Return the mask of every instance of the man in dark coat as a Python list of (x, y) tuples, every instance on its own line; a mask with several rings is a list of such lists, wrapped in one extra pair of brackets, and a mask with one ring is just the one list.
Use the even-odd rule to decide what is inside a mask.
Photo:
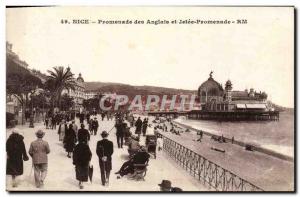
[(124, 129), (124, 127), (123, 122), (119, 119), (118, 119), (116, 124), (115, 125), (116, 129), (116, 133), (118, 148), (122, 148), (123, 146)]
[(87, 122), (88, 124), (90, 120), (90, 113), (88, 112), (86, 116)]
[(142, 126), (143, 123), (141, 119), (140, 118), (139, 116), (135, 124), (136, 128), (135, 134), (138, 134), (138, 137), (140, 137)]
[(68, 153), (67, 157), (70, 158), (71, 158), (71, 155), (70, 155), (73, 151), (74, 147), (76, 143), (76, 134), (73, 128), (73, 125), (71, 124), (70, 123), (69, 127), (66, 132), (64, 141), (65, 147), (64, 147), (67, 153)]
[(84, 114), (82, 112), (79, 117), (81, 125), (84, 121)]
[[(147, 164), (149, 160), (150, 156), (147, 152), (146, 149), (146, 147), (141, 147), (141, 149), (129, 160), (124, 163), (121, 167), (119, 171), (114, 174), (119, 174), (122, 178), (125, 174), (126, 175), (129, 173), (134, 173), (134, 164)], [(119, 176), (118, 178), (120, 178)]]
[(29, 159), (26, 152), (24, 141), (23, 142), (24, 136), (20, 135), (18, 129), (14, 129), (8, 139), (6, 143), (7, 161), (6, 174), (8, 175), (12, 175), (12, 186), (17, 188), (17, 184), (15, 180), (16, 176), (22, 175), (23, 173), (23, 160), (26, 161)]
[(101, 134), (101, 135), (103, 139), (97, 142), (97, 145), (96, 152), (99, 158), (99, 164), (100, 168), (102, 185), (104, 186), (105, 184), (106, 182), (108, 185), (109, 181), (110, 172), (112, 168), (112, 159), (111, 157), (113, 153), (113, 143), (107, 139), (108, 135), (109, 134), (105, 131), (104, 130)]
[(145, 117), (142, 124), (142, 132), (144, 137), (146, 134), (147, 129), (148, 125), (148, 121)]
[(92, 122), (92, 133), (93, 131), (95, 136), (97, 134), (97, 132), (99, 125), (97, 118), (95, 117), (93, 121)]
[(104, 122), (105, 114), (103, 111), (101, 114), (102, 122), (103, 120)]
[(52, 129), (56, 129), (57, 119), (58, 118), (54, 115), (52, 115), (52, 123), (51, 127)]
[(81, 129), (78, 130), (78, 141), (84, 141), (85, 143), (89, 143), (88, 142), (90, 139), (90, 135), (89, 131), (84, 128), (85, 127), (84, 124), (81, 124)]
[(92, 155), (91, 151), (89, 147), (85, 142), (84, 140), (79, 140), (79, 143), (75, 146), (73, 154), (73, 165), (75, 165), (76, 178), (79, 182), (79, 188), (82, 189), (83, 189), (83, 187), (82, 182), (86, 182), (88, 181), (89, 169), (89, 164), (92, 157)]

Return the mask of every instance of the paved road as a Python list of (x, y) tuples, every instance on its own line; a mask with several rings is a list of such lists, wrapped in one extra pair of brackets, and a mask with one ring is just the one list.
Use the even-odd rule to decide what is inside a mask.
[[(113, 121), (100, 121), (99, 135), (91, 137), (90, 146), (93, 154), (92, 163), (94, 167), (94, 177), (93, 183), (88, 182), (84, 184), (84, 191), (158, 191), (159, 189), (158, 184), (164, 179), (168, 179), (172, 181), (172, 185), (180, 187), (185, 191), (205, 191), (209, 190), (194, 178), (190, 176), (173, 161), (163, 152), (159, 152), (156, 159), (152, 158), (149, 163), (148, 171), (146, 176), (145, 181), (137, 181), (129, 179), (125, 177), (121, 179), (116, 179), (116, 175), (114, 173), (119, 169), (123, 162), (127, 160), (128, 156), (126, 145), (122, 150), (117, 148), (115, 133), (115, 129), (112, 130), (108, 138), (114, 142), (113, 163), (109, 186), (102, 186), (100, 179), (100, 170), (98, 164), (98, 158), (96, 155), (96, 144), (99, 139), (100, 141), (100, 131), (105, 130), (109, 130), (113, 127), (114, 123)], [(35, 128), (28, 128), (28, 125), (19, 127), (22, 131), (25, 138), (26, 149), (28, 150), (31, 141), (35, 140), (35, 131), (40, 128), (44, 129), (46, 132), (44, 139), (49, 142), (51, 152), (49, 155), (49, 164), (48, 175), (45, 182), (44, 190), (51, 191), (79, 191), (78, 184), (75, 178), (75, 172), (74, 167), (72, 164), (72, 159), (67, 158), (66, 153), (62, 147), (62, 143), (58, 141), (57, 130), (45, 130), (43, 125), (41, 123), (35, 124)], [(11, 177), (7, 175), (7, 190), (27, 190), (31, 191), (40, 190), (35, 188), (34, 183), (33, 172), (31, 172), (31, 160), (24, 162), (24, 174), (18, 178), (19, 187), (15, 188), (11, 188)], [(8, 137), (11, 132), (8, 128), (7, 133)], [(140, 141), (144, 141), (143, 137)], [(79, 125), (78, 120), (77, 123)]]

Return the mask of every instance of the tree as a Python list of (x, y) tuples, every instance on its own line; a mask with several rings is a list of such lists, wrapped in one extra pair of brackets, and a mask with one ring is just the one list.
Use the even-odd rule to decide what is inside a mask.
[(103, 95), (99, 93), (99, 94), (94, 97), (95, 98), (85, 99), (83, 102), (83, 107), (89, 111), (92, 111), (94, 109), (98, 111), (100, 108), (100, 101), (103, 96)]
[(24, 68), (17, 65), (12, 61), (7, 60), (7, 73), (6, 90), (8, 95), (12, 95), (16, 97), (20, 103), (21, 104), (22, 112), (22, 124), (24, 124), (24, 120), (25, 110), (26, 109), (29, 98), (30, 95), (34, 94), (38, 87), (42, 87), (42, 83), (40, 79), (37, 77), (33, 75), (27, 70)]
[(65, 95), (62, 95), (61, 99), (61, 103), (62, 107), (61, 109), (64, 111), (68, 111), (73, 105), (74, 107), (74, 99), (67, 94), (63, 94)]
[(74, 90), (76, 85), (74, 74), (72, 74), (69, 67), (65, 69), (64, 67), (53, 67), (54, 71), (48, 70), (49, 75), (50, 74), (46, 83), (47, 88), (52, 92), (52, 98), (53, 106), (54, 108), (54, 102), (60, 109), (61, 107), (61, 102), (62, 92), (64, 89), (71, 90), (69, 89)]
[(47, 93), (43, 91), (38, 94), (34, 94), (30, 96), (31, 98), (28, 104), (33, 107), (37, 107), (41, 109), (49, 108), (50, 107), (47, 96)]

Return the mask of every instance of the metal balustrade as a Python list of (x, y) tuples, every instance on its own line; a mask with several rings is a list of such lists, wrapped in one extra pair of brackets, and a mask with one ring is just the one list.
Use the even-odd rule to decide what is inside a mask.
[(181, 166), (193, 176), (197, 179), (208, 185), (217, 191), (247, 191), (260, 192), (264, 190), (258, 187), (246, 180), (214, 163), (211, 161), (180, 144), (158, 132), (157, 131), (157, 135), (161, 136), (163, 140), (163, 150), (173, 159)]

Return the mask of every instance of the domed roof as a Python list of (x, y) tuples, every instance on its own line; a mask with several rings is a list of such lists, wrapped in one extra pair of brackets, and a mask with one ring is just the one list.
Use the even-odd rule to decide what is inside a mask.
[(228, 85), (232, 85), (231, 81), (229, 80), (227, 80), (226, 85), (227, 86)]
[(77, 79), (78, 82), (84, 82), (84, 78), (83, 80), (82, 76), (80, 72), (79, 75)]
[(225, 89), (228, 90), (232, 90), (232, 84), (230, 80), (227, 80), (227, 81), (225, 85)]
[(209, 89), (216, 88), (220, 91), (223, 91), (223, 88), (221, 84), (214, 80), (212, 76), (212, 71), (210, 74), (210, 77), (204, 82), (199, 86), (198, 90), (205, 89)]

